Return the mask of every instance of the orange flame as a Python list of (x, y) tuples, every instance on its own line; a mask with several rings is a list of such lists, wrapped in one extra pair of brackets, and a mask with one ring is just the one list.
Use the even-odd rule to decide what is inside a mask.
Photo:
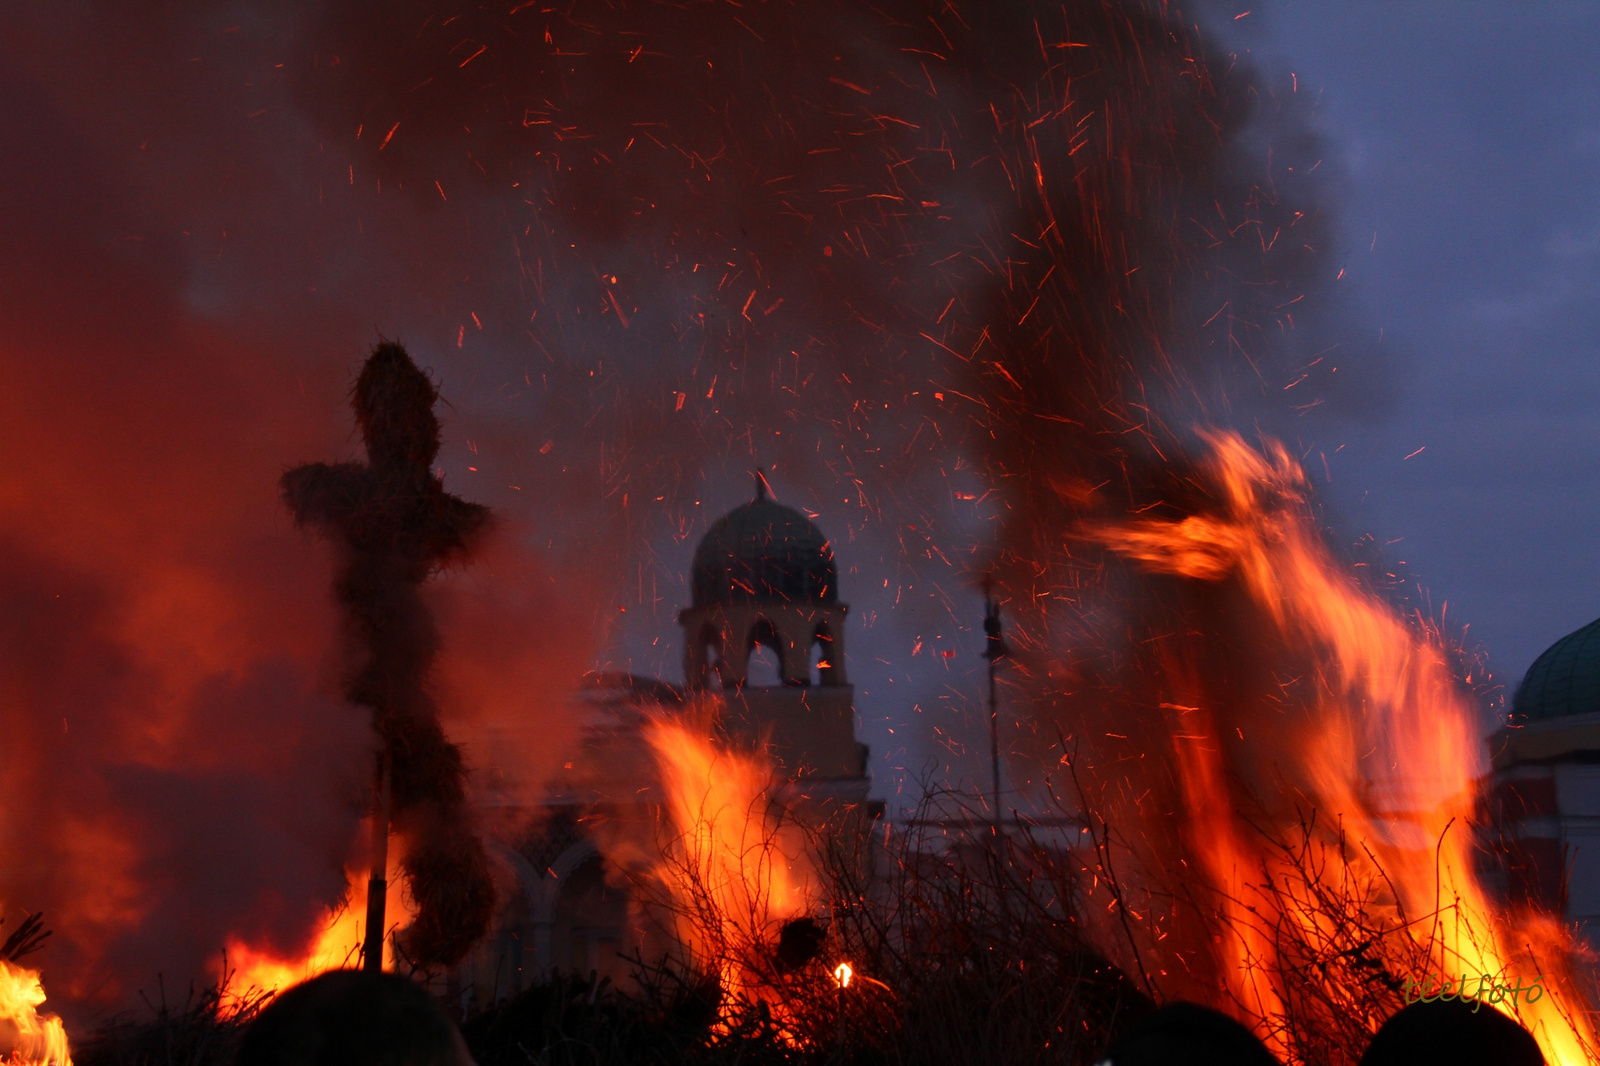
[[(1452, 912), (1432, 922), (1430, 948), (1435, 972), (1531, 976), (1543, 970), (1549, 994), (1513, 1007), (1541, 1045), (1548, 1062), (1570, 1066), (1590, 1062), (1594, 1036), (1570, 987), (1570, 936), (1555, 920), (1502, 907), (1491, 900), (1476, 877), (1469, 829), (1479, 782), (1485, 771), (1485, 747), (1472, 710), (1455, 685), (1435, 630), (1414, 631), (1340, 567), (1322, 543), (1310, 513), (1306, 480), (1296, 461), (1276, 442), (1258, 453), (1232, 432), (1203, 433), (1213, 452), (1210, 467), (1221, 497), (1220, 514), (1171, 521), (1145, 520), (1097, 532), (1099, 540), (1150, 570), (1210, 582), (1234, 575), (1287, 642), (1316, 661), (1320, 695), (1291, 751), (1278, 753), (1290, 785), (1323, 815), (1340, 818), (1346, 835), (1363, 846), (1333, 860), (1324, 877), (1376, 872), (1368, 853), (1393, 886), (1395, 898), (1378, 904), (1414, 918)], [(1269, 869), (1274, 861), (1240, 816), (1228, 789), (1221, 751), (1233, 739), (1210, 727), (1215, 708), (1184, 707), (1186, 731), (1211, 743), (1179, 745), (1181, 784), (1206, 878), (1224, 902), (1224, 920), (1237, 936), (1224, 965), (1232, 999), (1265, 1020), (1281, 1016), (1285, 987), (1258, 909), (1273, 905), (1246, 885), (1248, 872)], [(1318, 920), (1305, 912), (1267, 917), (1307, 924)], [(1275, 798), (1284, 824), (1291, 822), (1280, 791)]]
[(53, 1015), (41, 1015), (38, 1009), (47, 1000), (38, 974), (0, 959), (0, 1047), (10, 1044), (9, 1055), (2, 1061), (9, 1066), (71, 1066), (68, 1039), (61, 1019)]
[(806, 855), (806, 842), (797, 825), (786, 820), (773, 792), (774, 766), (763, 753), (734, 751), (714, 742), (709, 713), (651, 720), (645, 733), (660, 771), (667, 809), (678, 836), (671, 842), (655, 872), (671, 891), (677, 938), (701, 966), (714, 967), (726, 997), (760, 996), (750, 973), (784, 921), (805, 915), (817, 894), (817, 877)]
[[(230, 970), (229, 986), (242, 992), (257, 991), (275, 993), (328, 971), (358, 966), (365, 932), (365, 903), (367, 892), (367, 870), (347, 869), (348, 888), (343, 902), (327, 913), (319, 933), (303, 955), (286, 957), (267, 949), (256, 948), (236, 937), (229, 938), (224, 958), (219, 965), (219, 975)], [(386, 898), (386, 914), (392, 917), (389, 936), (385, 940), (385, 970), (394, 967), (392, 930), (406, 926), (415, 915), (415, 907), (404, 892), (398, 865), (389, 870)]]

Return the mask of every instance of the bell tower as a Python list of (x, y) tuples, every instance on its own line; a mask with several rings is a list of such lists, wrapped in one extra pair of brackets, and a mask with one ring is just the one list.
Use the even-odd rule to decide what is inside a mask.
[[(867, 748), (855, 740), (853, 689), (847, 682), (844, 631), (849, 606), (839, 601), (837, 574), (831, 543), (806, 516), (769, 498), (765, 476), (756, 473), (756, 498), (715, 521), (697, 547), (691, 570), (692, 604), (678, 614), (685, 638), (684, 665), (686, 686), (691, 693), (720, 693), (725, 701), (724, 726), (751, 743), (766, 741), (792, 781), (854, 800), (865, 800)], [(779, 661), (777, 684), (758, 684), (750, 675), (750, 657), (758, 646), (769, 648)]]

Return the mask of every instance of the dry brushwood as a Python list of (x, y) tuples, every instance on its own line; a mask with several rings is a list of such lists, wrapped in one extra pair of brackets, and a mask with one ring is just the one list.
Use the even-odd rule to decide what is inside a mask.
[[(1288, 835), (1256, 828), (1268, 847), (1268, 856), (1231, 911), (1253, 928), (1222, 930), (1246, 946), (1250, 962), (1280, 993), (1280, 1006), (1266, 1015), (1250, 1003), (1233, 1002), (1234, 1013), (1254, 1021), (1254, 1030), (1284, 1046), (1293, 1061), (1319, 1066), (1355, 1066), (1378, 1028), (1407, 1004), (1406, 982), (1465, 967), (1450, 945), (1457, 942), (1494, 956), (1493, 931), (1451, 899), (1439, 899), (1427, 914), (1408, 914), (1380, 859), (1367, 847), (1350, 842), (1342, 827), (1320, 825), (1315, 812), (1307, 812)], [(1534, 967), (1563, 988), (1562, 1004), (1593, 1002), (1593, 990), (1581, 986), (1578, 975), (1555, 978), (1560, 969), (1538, 965)], [(1251, 942), (1268, 945), (1265, 956), (1248, 952)]]
[[(592, 979), (541, 986), (465, 1028), (485, 1064), (635, 1063), (842, 1066), (923, 1066), (994, 1061), (1030, 1066), (1087, 1066), (1160, 999), (1158, 971), (1136, 957), (1125, 973), (1098, 951), (1092, 937), (1142, 931), (1081, 921), (1092, 900), (1124, 899), (1109, 857), (1113, 835), (1102, 819), (1071, 806), (1040, 826), (1021, 821), (998, 830), (985, 810), (947, 792), (928, 797), (911, 822), (896, 824), (894, 848), (880, 834), (869, 864), (847, 833), (815, 833), (812, 844), (817, 895), (807, 915), (766, 913), (758, 893), (730, 915), (689, 854), (664, 848), (670, 865), (635, 882), (635, 896), (660, 928), (677, 930), (695, 944), (694, 956), (651, 960), (635, 954), (632, 991), (608, 990)], [(1378, 1025), (1404, 1005), (1404, 979), (1436, 967), (1446, 924), (1465, 920), (1450, 899), (1422, 915), (1406, 914), (1377, 857), (1308, 813), (1288, 836), (1268, 837), (1270, 860), (1235, 901), (1189, 892), (1185, 905), (1212, 915), (1217, 935), (1264, 947), (1249, 961), (1283, 994), (1277, 1011), (1263, 1017), (1243, 1003), (1214, 1002), (1306, 1066), (1355, 1066)], [(771, 836), (743, 859), (752, 870), (781, 861)], [(850, 987), (841, 989), (831, 972), (842, 961), (855, 971)]]
[(258, 989), (236, 994), (230, 989), (231, 972), (214, 984), (198, 989), (191, 986), (181, 1004), (168, 1004), (164, 984), (160, 984), (155, 1002), (141, 993), (148, 1014), (141, 1018), (125, 1014), (106, 1022), (81, 1045), (73, 1047), (76, 1066), (232, 1066), (242, 1033), (273, 996)]
[[(1096, 1061), (1119, 1027), (1152, 1008), (1152, 1001), (1130, 979), (1089, 946), (1074, 913), (1082, 863), (1026, 827), (997, 837), (983, 815), (934, 822), (927, 814), (953, 797), (931, 797), (891, 850), (876, 844), (875, 870), (850, 832), (817, 832), (811, 841), (819, 895), (807, 916), (767, 913), (757, 892), (748, 913), (726, 914), (693, 861), (668, 850), (667, 886), (652, 877), (635, 885), (635, 896), (662, 927), (690, 931), (695, 956), (648, 966), (634, 960), (641, 988), (702, 987), (725, 974), (715, 1020), (689, 1055), (669, 1061), (935, 1064), (979, 1061), (1076, 1066)], [(744, 861), (753, 870), (782, 861), (771, 838)], [(843, 961), (854, 970), (849, 988), (841, 988), (832, 971)]]
[(43, 928), (42, 912), (25, 916), (22, 922), (0, 945), (0, 961), (15, 963), (24, 957), (41, 949), (53, 932)]

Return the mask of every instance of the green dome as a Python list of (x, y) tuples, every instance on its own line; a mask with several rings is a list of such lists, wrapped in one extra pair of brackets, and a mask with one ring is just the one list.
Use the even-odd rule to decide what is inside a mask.
[(1540, 720), (1600, 712), (1600, 620), (1596, 620), (1559, 640), (1542, 653), (1529, 669), (1517, 689), (1513, 700), (1512, 717), (1521, 720)]
[(831, 545), (819, 529), (803, 514), (766, 498), (764, 493), (755, 500), (731, 511), (713, 524), (697, 547), (690, 574), (694, 606), (756, 602), (836, 603), (837, 597), (837, 574)]

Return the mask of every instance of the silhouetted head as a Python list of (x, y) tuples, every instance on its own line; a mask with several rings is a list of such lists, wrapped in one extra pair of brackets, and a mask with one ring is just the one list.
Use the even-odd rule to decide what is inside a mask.
[(418, 984), (396, 975), (349, 970), (328, 972), (281, 993), (264, 1009), (243, 1036), (235, 1066), (472, 1066), (472, 1060), (458, 1031), (439, 1005)]
[(774, 958), (776, 965), (780, 972), (793, 972), (801, 969), (818, 956), (826, 940), (826, 932), (812, 917), (801, 917), (787, 922), (781, 927), (779, 939)]
[(427, 472), (440, 447), (440, 427), (432, 409), (439, 395), (436, 385), (416, 365), (400, 343), (379, 343), (364, 365), (352, 395), (352, 405), (366, 444), (369, 461), (375, 467), (399, 467)]
[(1485, 1004), (1468, 1005), (1455, 1001), (1414, 1003), (1395, 1014), (1379, 1029), (1361, 1060), (1361, 1066), (1502, 1066), (1543, 1066), (1544, 1058), (1533, 1036), (1512, 1018)]
[(1245, 1026), (1220, 1012), (1191, 1003), (1175, 1001), (1142, 1018), (1114, 1041), (1101, 1062), (1111, 1066), (1280, 1066), (1277, 1060)]

